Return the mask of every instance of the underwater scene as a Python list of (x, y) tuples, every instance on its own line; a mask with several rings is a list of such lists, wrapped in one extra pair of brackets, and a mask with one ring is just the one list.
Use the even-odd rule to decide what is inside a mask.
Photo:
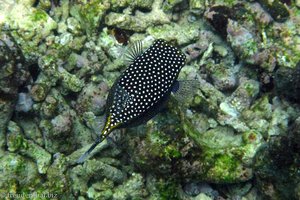
[(81, 0), (0, 0), (0, 200), (22, 199), (27, 200), (154, 200), (300, 200), (300, 0)]

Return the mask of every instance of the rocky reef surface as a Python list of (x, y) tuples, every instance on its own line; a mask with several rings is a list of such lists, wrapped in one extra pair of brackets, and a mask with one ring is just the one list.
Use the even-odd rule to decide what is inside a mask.
[[(146, 199), (153, 200), (266, 199), (300, 199), (300, 106), (300, 1), (274, 0), (243, 1), (167, 0), (24, 0), (2, 0), (0, 8), (0, 178), (0, 199), (11, 199), (21, 197), (25, 199), (85, 199), (130, 200)], [(110, 139), (101, 143), (83, 165), (78, 165), (74, 162), (85, 152), (100, 131), (109, 88), (126, 67), (123, 56), (129, 44), (141, 40), (146, 48), (159, 37), (177, 46), (187, 55), (187, 63), (181, 72), (179, 80), (191, 80), (183, 100), (171, 98), (163, 112), (144, 125), (112, 132)]]

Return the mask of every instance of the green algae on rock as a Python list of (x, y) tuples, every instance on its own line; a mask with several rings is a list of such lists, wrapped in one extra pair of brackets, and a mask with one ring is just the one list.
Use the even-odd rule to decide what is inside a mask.
[(109, 4), (101, 1), (99, 0), (93, 0), (81, 6), (80, 4), (72, 6), (70, 10), (70, 14), (76, 19), (78, 20), (82, 29), (86, 31), (87, 35), (90, 36), (94, 34), (99, 22), (104, 15), (106, 11), (109, 7)]
[(33, 62), (40, 56), (44, 53), (39, 49), (39, 45), (47, 36), (51, 34), (51, 31), (55, 29), (57, 26), (56, 22), (50, 17), (49, 17), (45, 11), (35, 8), (26, 6), (22, 4), (15, 4), (14, 6), (8, 7), (9, 11), (5, 11), (3, 16), (6, 21), (5, 22), (9, 25), (9, 29), (12, 29), (11, 34), (20, 47), (28, 63), (29, 62)]
[(217, 127), (214, 129), (209, 130), (201, 134), (205, 136), (201, 138), (199, 137), (200, 133), (199, 132), (196, 136), (194, 132), (187, 129), (187, 134), (193, 133), (192, 137), (193, 137), (195, 141), (202, 150), (204, 152), (200, 155), (200, 159), (202, 164), (202, 172), (198, 175), (202, 178), (210, 182), (223, 183), (231, 183), (249, 180), (253, 177), (253, 172), (251, 167), (244, 167), (251, 165), (253, 157), (254, 157), (256, 152), (263, 143), (262, 137), (259, 133), (251, 132), (246, 132), (242, 135), (234, 135), (233, 130), (229, 128), (223, 127)]
[(61, 80), (62, 84), (63, 87), (74, 92), (76, 92), (80, 91), (83, 86), (83, 81), (76, 77), (76, 75), (72, 74), (71, 74), (64, 69), (63, 67), (57, 65), (59, 64), (56, 63), (56, 59), (54, 56), (48, 55), (46, 56), (44, 56), (39, 59), (39, 65), (42, 70), (49, 76), (56, 78), (57, 80)]
[(39, 180), (39, 174), (35, 163), (15, 153), (3, 152), (1, 150), (1, 154), (0, 159), (2, 164), (1, 164), (0, 168), (3, 173), (1, 173), (0, 186), (0, 191), (4, 194), (8, 192), (15, 193), (22, 191), (20, 192), (29, 192), (31, 187), (36, 189), (39, 185), (41, 180)]
[(109, 26), (117, 26), (118, 28), (140, 32), (144, 31), (149, 27), (151, 27), (156, 25), (160, 25), (171, 22), (169, 18), (161, 9), (162, 0), (155, 0), (152, 6), (152, 8), (151, 12), (147, 13), (145, 13), (137, 11), (134, 16), (131, 15), (127, 13), (124, 14), (111, 12), (105, 17), (105, 23)]
[(132, 199), (140, 199), (144, 198), (148, 195), (145, 189), (144, 188), (144, 178), (139, 174), (133, 173), (131, 177), (127, 178), (129, 179), (121, 185), (120, 185), (113, 190), (113, 199), (119, 200)]
[(72, 186), (74, 191), (77, 192), (85, 193), (86, 190), (87, 192), (88, 187), (87, 183), (91, 178), (95, 178), (95, 176), (99, 178), (104, 178), (104, 177), (113, 181), (114, 182), (118, 183), (122, 182), (125, 178), (125, 176), (122, 172), (122, 171), (115, 167), (104, 163), (101, 161), (92, 160), (88, 160), (83, 166), (77, 166), (73, 168), (70, 172), (70, 177), (72, 178), (73, 182), (73, 186)]
[(44, 174), (46, 173), (51, 161), (51, 155), (41, 147), (34, 143), (33, 141), (25, 139), (21, 132), (20, 126), (19, 128), (16, 123), (11, 121), (8, 126), (7, 138), (7, 142), (8, 150), (11, 152), (20, 152), (20, 154), (27, 156), (33, 159), (36, 163), (39, 173)]
[(4, 148), (5, 142), (5, 137), (6, 127), (13, 113), (14, 107), (17, 101), (18, 91), (18, 87), (22, 85), (27, 80), (28, 76), (27, 67), (24, 63), (24, 58), (17, 45), (13, 42), (13, 38), (4, 32), (0, 31), (0, 60), (1, 64), (0, 71), (0, 91), (1, 95), (0, 100), (0, 106), (1, 110), (0, 115), (0, 148)]
[(201, 27), (201, 23), (197, 22), (193, 22), (195, 23), (187, 23), (180, 25), (176, 23), (165, 24), (161, 26), (151, 26), (146, 30), (148, 34), (158, 39), (159, 38), (164, 38), (169, 41), (175, 41), (179, 45), (183, 45), (189, 43), (194, 40), (196, 40), (199, 36), (200, 32), (199, 31)]

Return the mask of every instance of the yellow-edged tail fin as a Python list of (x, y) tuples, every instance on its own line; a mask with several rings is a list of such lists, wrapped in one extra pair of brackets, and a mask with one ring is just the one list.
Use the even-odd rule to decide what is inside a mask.
[(112, 126), (111, 121), (111, 115), (109, 115), (106, 122), (104, 129), (102, 131), (101, 135), (98, 136), (96, 140), (86, 152), (75, 162), (78, 164), (79, 164), (83, 163), (89, 154), (94, 150), (96, 146), (102, 142), (108, 135), (110, 132), (114, 130), (117, 126), (118, 125)]

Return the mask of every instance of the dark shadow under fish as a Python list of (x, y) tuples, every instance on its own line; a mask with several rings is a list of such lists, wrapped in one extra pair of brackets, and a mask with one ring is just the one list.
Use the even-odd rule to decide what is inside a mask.
[(129, 66), (115, 82), (109, 93), (106, 114), (106, 123), (101, 133), (92, 146), (78, 159), (77, 163), (82, 163), (92, 150), (108, 136), (114, 129), (137, 126), (148, 121), (158, 113), (165, 105), (171, 93), (179, 89), (177, 78), (182, 67), (185, 65), (186, 56), (175, 47), (168, 44), (162, 40), (156, 40), (150, 47), (143, 52), (141, 43), (136, 43), (133, 48), (129, 51), (128, 56), (130, 62)]

